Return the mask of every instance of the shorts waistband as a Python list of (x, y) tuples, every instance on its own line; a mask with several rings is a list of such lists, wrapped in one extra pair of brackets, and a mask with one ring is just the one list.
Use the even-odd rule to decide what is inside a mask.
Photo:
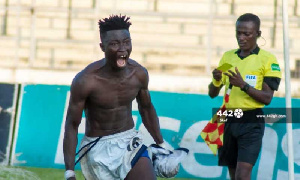
[(252, 109), (246, 110), (248, 109), (242, 111), (245, 113), (250, 113), (263, 112), (262, 108), (255, 108), (257, 109)]
[[(134, 132), (138, 133), (138, 131), (134, 128), (121, 132), (117, 133), (111, 135), (103, 136), (100, 138), (100, 142), (102, 140), (106, 140), (120, 137), (127, 136), (127, 135), (132, 133)], [(83, 139), (89, 141), (89, 142), (92, 141), (96, 140), (99, 137), (89, 137), (85, 135), (84, 135)]]

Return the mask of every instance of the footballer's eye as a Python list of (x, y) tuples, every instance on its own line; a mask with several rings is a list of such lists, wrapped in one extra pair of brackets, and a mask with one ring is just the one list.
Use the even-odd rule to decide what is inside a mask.
[(127, 40), (123, 43), (126, 45), (130, 45), (131, 44), (131, 40)]
[(115, 47), (119, 45), (120, 44), (116, 42), (112, 42), (111, 44), (110, 42), (110, 45)]

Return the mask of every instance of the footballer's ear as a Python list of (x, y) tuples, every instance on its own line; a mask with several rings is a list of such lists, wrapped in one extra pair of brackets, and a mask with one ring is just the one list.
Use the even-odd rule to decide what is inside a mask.
[(103, 44), (104, 43), (99, 43), (100, 47), (103, 52), (105, 52), (105, 48)]

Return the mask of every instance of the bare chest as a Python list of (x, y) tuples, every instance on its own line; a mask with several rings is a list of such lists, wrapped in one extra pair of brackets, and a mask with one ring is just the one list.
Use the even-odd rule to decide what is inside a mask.
[(122, 106), (126, 106), (130, 105), (137, 95), (141, 87), (140, 83), (136, 77), (130, 77), (132, 78), (105, 80), (106, 81), (100, 80), (101, 81), (96, 81), (93, 87), (94, 87), (88, 98), (88, 102), (87, 100), (88, 105), (90, 105), (103, 109), (109, 109), (116, 108)]

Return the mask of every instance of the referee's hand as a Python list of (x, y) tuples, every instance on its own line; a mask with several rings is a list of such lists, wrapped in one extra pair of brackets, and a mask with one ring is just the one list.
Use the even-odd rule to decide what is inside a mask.
[(220, 81), (222, 77), (222, 71), (215, 69), (214, 69), (212, 73), (213, 74), (213, 78), (217, 81)]
[(234, 72), (230, 70), (227, 71), (229, 72), (224, 73), (225, 75), (229, 77), (229, 81), (231, 85), (232, 84), (234, 86), (242, 88), (246, 83), (243, 79), (237, 67), (235, 67), (235, 71), (237, 72)]

